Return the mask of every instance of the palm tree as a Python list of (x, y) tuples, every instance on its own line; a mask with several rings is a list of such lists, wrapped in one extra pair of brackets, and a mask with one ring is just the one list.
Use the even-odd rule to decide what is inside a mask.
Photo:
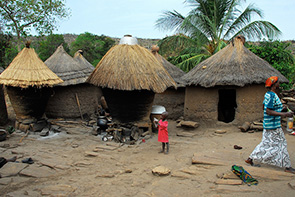
[(176, 11), (165, 11), (162, 16), (156, 22), (156, 28), (163, 30), (171, 30), (175, 31), (176, 35), (164, 38), (159, 44), (162, 51), (173, 48), (177, 43), (179, 55), (173, 58), (172, 62), (187, 72), (198, 63), (216, 52), (226, 45), (226, 42), (231, 40), (238, 35), (243, 35), (248, 40), (255, 39), (259, 40), (263, 38), (272, 39), (281, 34), (280, 30), (270, 22), (261, 20), (251, 22), (251, 17), (256, 15), (263, 19), (263, 14), (261, 10), (257, 8), (252, 4), (248, 5), (243, 11), (239, 10), (238, 8), (244, 0), (185, 0), (185, 3), (189, 5), (192, 8), (186, 17), (185, 17)]

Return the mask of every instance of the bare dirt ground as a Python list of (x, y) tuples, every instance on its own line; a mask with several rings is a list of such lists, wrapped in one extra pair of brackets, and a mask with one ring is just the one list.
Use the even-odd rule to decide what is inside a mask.
[[(200, 124), (198, 128), (191, 130), (186, 130), (176, 127), (176, 121), (169, 121), (169, 128), (170, 151), (168, 155), (158, 153), (161, 148), (161, 143), (157, 141), (157, 133), (145, 138), (145, 142), (139, 141), (134, 145), (120, 144), (112, 141), (103, 142), (99, 136), (91, 135), (91, 128), (77, 124), (72, 124), (65, 128), (65, 132), (57, 133), (49, 137), (41, 137), (37, 134), (31, 133), (21, 140), (25, 133), (14, 132), (6, 141), (0, 142), (0, 156), (7, 158), (18, 156), (17, 163), (8, 163), (0, 169), (0, 196), (7, 196), (251, 196), (294, 196), (294, 182), (295, 178), (293, 174), (285, 173), (282, 169), (262, 164), (261, 167), (251, 167), (243, 162), (261, 140), (262, 132), (246, 133), (240, 132), (236, 125), (219, 123), (215, 125)], [(225, 175), (236, 178), (230, 170), (234, 164), (243, 166), (251, 175), (260, 182), (255, 186), (239, 185), (225, 185), (216, 183)], [(295, 166), (295, 137), (286, 133), (289, 152), (293, 166)], [(163, 176), (153, 175), (152, 170), (160, 165), (170, 169), (170, 174)], [(218, 165), (196, 164), (191, 164), (195, 153), (201, 160), (212, 159)], [(27, 164), (20, 162), (26, 158), (33, 158), (34, 164)], [(189, 137), (178, 136), (179, 132), (188, 132)], [(234, 144), (243, 147), (241, 150), (233, 149)], [(217, 129), (227, 131), (223, 134), (216, 134)]]

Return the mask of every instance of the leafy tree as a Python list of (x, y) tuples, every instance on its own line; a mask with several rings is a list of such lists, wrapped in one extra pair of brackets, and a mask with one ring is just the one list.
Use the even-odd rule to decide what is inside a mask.
[(109, 37), (102, 35), (100, 36), (86, 32), (84, 34), (80, 34), (76, 39), (71, 45), (71, 52), (72, 56), (76, 51), (80, 50), (83, 50), (83, 55), (92, 65), (96, 66), (97, 64), (100, 60), (113, 45), (114, 45), (115, 41)]
[(35, 31), (41, 35), (43, 34), (50, 33), (56, 28), (56, 24), (58, 19), (63, 19), (69, 16), (69, 9), (65, 8), (65, 0), (24, 0), (20, 1), (12, 0), (2, 0), (0, 3), (0, 18), (6, 31), (15, 34), (17, 37), (18, 50), (20, 51), (21, 47), (20, 45), (22, 37), (26, 37), (30, 33), (31, 29), (35, 29)]
[(250, 50), (258, 56), (265, 60), (284, 75), (285, 77), (289, 79), (290, 83), (288, 85), (284, 84), (283, 83), (283, 88), (286, 89), (290, 88), (295, 81), (295, 60), (292, 54), (292, 51), (287, 48), (291, 45), (291, 43), (276, 41), (266, 42), (268, 41), (264, 41), (257, 44), (248, 44), (246, 45), (249, 49)]
[(13, 36), (9, 34), (5, 34), (1, 32), (0, 33), (0, 67), (6, 68), (11, 62), (15, 56), (16, 56), (18, 52), (16, 48), (13, 43)]
[(71, 52), (70, 51), (68, 45), (65, 41), (63, 35), (57, 34), (50, 34), (50, 35), (45, 37), (45, 39), (41, 40), (36, 48), (36, 51), (41, 59), (44, 61), (45, 61), (54, 53), (58, 46), (63, 45), (64, 48), (67, 53)]
[(271, 39), (281, 34), (279, 29), (270, 22), (261, 20), (251, 22), (251, 17), (256, 15), (262, 18), (263, 14), (261, 10), (257, 8), (252, 4), (248, 5), (242, 12), (239, 7), (244, 0), (186, 0), (185, 3), (192, 8), (186, 17), (175, 11), (165, 11), (162, 16), (156, 22), (156, 27), (162, 30), (172, 30), (179, 34), (164, 39), (160, 44), (160, 48), (166, 48), (173, 50), (178, 47), (172, 44), (178, 43), (186, 49), (192, 47), (197, 48), (197, 51), (203, 51), (203, 57), (188, 54), (184, 51), (181, 51), (178, 59), (185, 60), (176, 65), (181, 68), (191, 68), (208, 56), (212, 55), (226, 45), (226, 40), (231, 40), (238, 35), (244, 35), (246, 39), (260, 39), (264, 37)]

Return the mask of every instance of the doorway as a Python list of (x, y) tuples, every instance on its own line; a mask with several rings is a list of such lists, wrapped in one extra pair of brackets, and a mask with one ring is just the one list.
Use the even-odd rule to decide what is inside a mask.
[(219, 90), (218, 91), (219, 95), (218, 110), (218, 120), (227, 123), (232, 122), (235, 118), (235, 112), (237, 107), (236, 98), (236, 90), (234, 89), (221, 89)]

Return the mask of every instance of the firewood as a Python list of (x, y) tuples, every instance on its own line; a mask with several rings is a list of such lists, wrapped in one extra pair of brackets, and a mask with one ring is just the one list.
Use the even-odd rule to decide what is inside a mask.
[(243, 132), (247, 132), (250, 127), (251, 123), (250, 122), (246, 122), (241, 126), (239, 126), (239, 129)]
[(251, 124), (250, 129), (259, 130), (263, 130), (263, 125), (257, 125)]

